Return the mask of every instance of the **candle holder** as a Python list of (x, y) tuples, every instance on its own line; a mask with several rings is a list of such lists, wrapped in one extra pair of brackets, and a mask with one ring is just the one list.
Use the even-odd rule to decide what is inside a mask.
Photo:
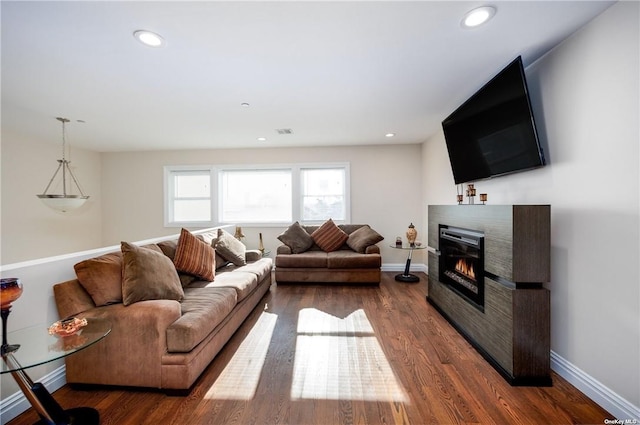
[(479, 196), (479, 198), (483, 205), (486, 205), (487, 198), (487, 194), (485, 193), (481, 193)]
[(10, 345), (7, 341), (7, 323), (9, 314), (10, 314), (12, 303), (20, 297), (23, 291), (22, 284), (18, 278), (2, 278), (0, 281), (0, 310), (2, 322), (2, 330), (3, 334), (2, 339), (2, 345), (0, 349), (0, 354), (4, 356), (19, 349), (20, 345)]
[(461, 205), (463, 201), (464, 197), (463, 192), (463, 187), (461, 184), (456, 186), (456, 191), (457, 195), (456, 198), (458, 205)]
[(469, 200), (469, 204), (471, 205), (474, 204), (474, 198), (476, 195), (476, 190), (474, 186), (474, 184), (468, 184), (467, 187), (466, 193)]

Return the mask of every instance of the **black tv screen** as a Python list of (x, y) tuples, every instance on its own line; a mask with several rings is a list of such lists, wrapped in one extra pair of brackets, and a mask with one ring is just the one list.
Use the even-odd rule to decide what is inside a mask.
[(545, 165), (544, 155), (540, 146), (529, 98), (521, 57), (518, 57), (464, 103), (442, 122), (443, 130), (456, 185), (538, 167)]

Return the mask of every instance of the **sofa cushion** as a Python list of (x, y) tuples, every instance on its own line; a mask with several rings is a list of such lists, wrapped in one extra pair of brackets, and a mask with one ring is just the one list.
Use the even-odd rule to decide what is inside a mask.
[(123, 259), (122, 266), (122, 297), (124, 306), (140, 301), (161, 299), (182, 300), (184, 293), (176, 270), (170, 259), (164, 255), (160, 248), (155, 245), (140, 247), (122, 241), (121, 246)]
[(261, 258), (260, 260), (247, 264), (234, 270), (233, 272), (247, 272), (252, 273), (256, 275), (258, 281), (262, 281), (272, 270), (272, 258)]
[(369, 226), (365, 225), (355, 230), (349, 234), (347, 241), (347, 245), (353, 250), (359, 253), (364, 253), (367, 247), (367, 246), (374, 245), (384, 239), (383, 237)]
[(88, 259), (73, 265), (79, 282), (91, 297), (96, 306), (102, 306), (122, 302), (122, 252), (115, 252)]
[(347, 250), (338, 250), (327, 254), (327, 267), (330, 269), (342, 269), (365, 268), (381, 268), (381, 256), (377, 254), (362, 254)]
[(224, 320), (237, 304), (237, 295), (235, 290), (231, 288), (186, 288), (184, 298), (181, 304), (181, 317), (169, 326), (166, 332), (168, 352), (189, 352), (207, 336), (217, 326)]
[(280, 267), (285, 268), (320, 268), (327, 267), (327, 253), (323, 251), (308, 251), (300, 254), (282, 255), (276, 255), (276, 268)]
[(328, 252), (334, 251), (340, 248), (348, 239), (348, 235), (343, 231), (330, 219), (329, 219), (310, 235), (314, 241), (323, 251)]
[(238, 294), (238, 302), (244, 300), (254, 289), (258, 287), (258, 276), (252, 273), (246, 272), (237, 272), (224, 273), (219, 275), (220, 279), (216, 279), (215, 282), (207, 282), (205, 286), (207, 288), (233, 288)]
[(218, 237), (213, 242), (215, 250), (224, 258), (229, 261), (238, 266), (246, 265), (246, 260), (245, 255), (246, 249), (245, 245), (223, 229), (218, 229)]
[(177, 246), (174, 260), (175, 268), (180, 271), (191, 274), (199, 278), (210, 281), (214, 281), (215, 271), (215, 251), (210, 245), (199, 239), (192, 234), (187, 230), (183, 228), (181, 231)]
[(308, 250), (313, 245), (314, 241), (308, 232), (297, 221), (291, 225), (283, 232), (277, 238), (286, 245), (291, 248), (292, 253), (296, 254), (304, 252)]

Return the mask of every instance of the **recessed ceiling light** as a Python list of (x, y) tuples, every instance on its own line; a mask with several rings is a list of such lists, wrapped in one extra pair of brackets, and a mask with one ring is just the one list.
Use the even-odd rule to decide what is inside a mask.
[(260, 141), (265, 141), (268, 139), (265, 137), (258, 137), (257, 140)]
[(486, 22), (494, 16), (496, 12), (496, 8), (492, 6), (482, 6), (484, 7), (479, 7), (468, 12), (463, 18), (460, 25), (464, 28), (473, 28), (478, 26)]
[(135, 38), (143, 44), (150, 47), (160, 47), (164, 45), (164, 41), (163, 37), (157, 34), (150, 31), (144, 30), (138, 30), (133, 33)]
[(386, 136), (384, 137), (390, 138), (395, 136), (397, 134), (393, 133), (388, 133), (384, 135)]

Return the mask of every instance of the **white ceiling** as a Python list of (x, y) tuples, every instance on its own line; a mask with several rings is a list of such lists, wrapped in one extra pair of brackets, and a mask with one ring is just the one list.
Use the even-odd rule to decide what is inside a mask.
[[(471, 1), (203, 2), (126, 1), (28, 2), (1, 1), (2, 131), (60, 144), (60, 124), (54, 117), (69, 117), (68, 140), (72, 145), (101, 152), (137, 150), (420, 143), (440, 129), (441, 120), (510, 61), (521, 54), (526, 67), (613, 3), (594, 1), (494, 1), (498, 13), (487, 25), (473, 30), (460, 28), (461, 16), (483, 2)], [(136, 29), (154, 30), (166, 39), (165, 48), (144, 47), (131, 36)], [(280, 136), (275, 129), (292, 128), (293, 134)], [(384, 137), (389, 131), (398, 134), (392, 139)]]

